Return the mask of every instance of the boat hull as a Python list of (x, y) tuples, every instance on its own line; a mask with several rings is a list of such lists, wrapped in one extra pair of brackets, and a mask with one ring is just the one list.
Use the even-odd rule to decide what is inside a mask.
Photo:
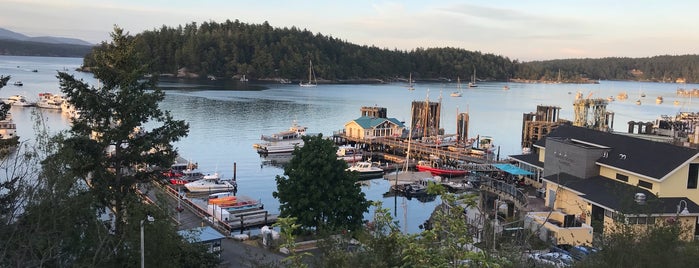
[(467, 170), (455, 169), (438, 168), (427, 166), (421, 165), (417, 165), (416, 168), (420, 171), (430, 172), (432, 174), (438, 176), (447, 176), (451, 177), (460, 176), (464, 176), (466, 175), (468, 171)]

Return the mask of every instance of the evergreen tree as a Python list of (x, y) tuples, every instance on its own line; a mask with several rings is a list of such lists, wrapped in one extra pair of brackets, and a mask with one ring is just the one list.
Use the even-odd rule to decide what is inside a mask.
[(337, 149), (332, 140), (324, 139), (321, 135), (304, 137), (304, 146), (296, 149), (290, 162), (285, 168), (284, 176), (276, 176), (277, 190), (272, 195), (280, 201), (280, 217), (295, 217), (301, 229), (320, 231), (356, 230), (362, 226), (363, 218), (363, 213), (367, 212), (369, 204), (360, 188), (356, 183), (356, 175), (346, 171), (347, 165), (343, 160), (337, 158), (336, 153)]
[[(121, 243), (126, 243), (113, 248), (118, 260), (127, 263), (134, 261), (133, 257), (138, 251), (137, 239), (132, 239), (139, 229), (139, 224), (147, 215), (156, 213), (155, 208), (144, 207), (141, 196), (137, 194), (138, 183), (145, 183), (158, 179), (160, 172), (156, 167), (168, 167), (173, 163), (176, 153), (171, 144), (188, 134), (188, 126), (184, 121), (174, 120), (168, 111), (160, 111), (158, 104), (164, 97), (164, 93), (155, 86), (156, 82), (155, 78), (143, 80), (148, 64), (134, 49), (134, 39), (124, 34), (122, 29), (115, 27), (112, 37), (112, 42), (93, 52), (95, 59), (94, 75), (101, 82), (102, 87), (97, 88), (64, 72), (58, 73), (61, 89), (68, 101), (80, 112), (80, 116), (73, 121), (69, 137), (65, 140), (63, 150), (70, 151), (71, 158), (67, 160), (66, 166), (72, 174), (87, 181), (100, 207), (109, 208), (114, 216), (113, 225), (110, 230)], [(147, 122), (150, 129), (144, 129)], [(161, 215), (161, 219), (166, 219), (166, 215)]]

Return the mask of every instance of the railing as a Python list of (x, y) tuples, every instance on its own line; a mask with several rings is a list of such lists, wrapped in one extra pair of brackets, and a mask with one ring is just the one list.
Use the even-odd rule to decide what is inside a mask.
[(519, 207), (520, 209), (528, 206), (528, 199), (527, 195), (520, 190), (514, 185), (506, 182), (494, 179), (484, 175), (478, 175), (481, 181), (481, 189), (494, 193), (498, 194), (499, 196), (514, 202), (515, 206)]

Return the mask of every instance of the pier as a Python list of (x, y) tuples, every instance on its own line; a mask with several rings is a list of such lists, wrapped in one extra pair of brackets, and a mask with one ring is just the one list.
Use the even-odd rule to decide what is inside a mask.
[(367, 139), (356, 138), (345, 135), (344, 131), (338, 131), (333, 133), (333, 141), (337, 144), (350, 144), (357, 145), (373, 155), (395, 163), (404, 163), (409, 150), (410, 156), (410, 160), (428, 160), (438, 158), (443, 160), (447, 163), (454, 163), (454, 166), (461, 164), (483, 164), (497, 162), (498, 156), (483, 154), (475, 154), (474, 151), (467, 147), (459, 147), (454, 144), (442, 144), (438, 142), (425, 142), (400, 138), (388, 137), (374, 137)]

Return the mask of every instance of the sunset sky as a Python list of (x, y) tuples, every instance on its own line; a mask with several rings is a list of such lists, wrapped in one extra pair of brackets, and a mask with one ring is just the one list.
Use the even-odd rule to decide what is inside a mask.
[(697, 16), (699, 1), (603, 1), (599, 0), (577, 1), (521, 1), (517, 0), (459, 1), (376, 1), (363, 0), (343, 1), (266, 1), (208, 0), (191, 1), (161, 0), (50, 0), (0, 0), (2, 8), (0, 27), (31, 36), (56, 36), (77, 38), (93, 43), (107, 41), (115, 24), (134, 34), (166, 25), (174, 27), (188, 23), (210, 21), (223, 22), (227, 19), (257, 24), (267, 21), (272, 27), (289, 27), (294, 26), (362, 45), (373, 45), (383, 48), (406, 50), (434, 47), (456, 47), (468, 50), (496, 54), (523, 61), (569, 58), (630, 57), (646, 57), (661, 55), (697, 54), (699, 39)]

